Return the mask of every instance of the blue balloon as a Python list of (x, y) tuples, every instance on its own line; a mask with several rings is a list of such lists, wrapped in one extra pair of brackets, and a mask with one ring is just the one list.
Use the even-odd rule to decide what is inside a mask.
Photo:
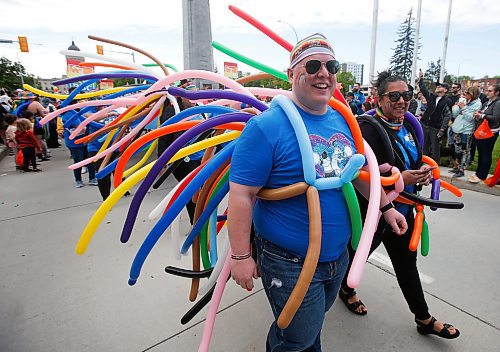
[(129, 285), (134, 285), (139, 277), (142, 266), (145, 260), (158, 240), (192, 196), (210, 176), (232, 153), (236, 144), (234, 141), (224, 148), (212, 158), (210, 162), (206, 164), (181, 193), (175, 201), (156, 224), (148, 235), (138, 251), (133, 261), (130, 271)]
[[(225, 196), (229, 190), (229, 180), (222, 185), (222, 186), (212, 198), (209, 202), (204, 210), (193, 227), (183, 244), (181, 251), (182, 254), (186, 254), (193, 242), (214, 212), (217, 206), (222, 200)], [(222, 163), (226, 160), (222, 160), (221, 165)]]

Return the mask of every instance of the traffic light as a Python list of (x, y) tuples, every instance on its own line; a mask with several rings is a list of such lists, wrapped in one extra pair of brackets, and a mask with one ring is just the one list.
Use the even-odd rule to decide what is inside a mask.
[(97, 50), (97, 54), (104, 55), (103, 46), (101, 45), (96, 45)]
[(22, 36), (18, 36), (18, 40), (21, 53), (22, 52), (29, 52), (28, 42), (27, 41), (27, 37)]

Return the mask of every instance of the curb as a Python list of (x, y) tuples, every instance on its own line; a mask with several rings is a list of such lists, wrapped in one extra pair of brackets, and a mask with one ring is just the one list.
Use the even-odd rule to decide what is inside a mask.
[(460, 189), (473, 191), (493, 195), (500, 196), (500, 186), (496, 185), (492, 187), (487, 186), (486, 184), (482, 182), (475, 184), (467, 181), (468, 176), (475, 174), (471, 171), (465, 171), (465, 176), (458, 178), (452, 178), (449, 172), (450, 168), (444, 167), (440, 167), (441, 179), (446, 181), (451, 184), (452, 184)]

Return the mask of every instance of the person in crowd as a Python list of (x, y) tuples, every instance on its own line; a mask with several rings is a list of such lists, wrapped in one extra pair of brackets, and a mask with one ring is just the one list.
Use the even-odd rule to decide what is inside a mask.
[[(305, 194), (280, 201), (267, 201), (256, 198), (260, 188), (279, 188), (304, 180), (301, 155), (294, 131), (287, 117), (279, 107), (272, 107), (249, 121), (240, 137), (231, 161), (228, 215), (228, 228), (232, 255), (230, 259), (231, 276), (239, 286), (246, 290), (253, 290), (255, 280), (260, 273), (265, 291), (276, 320), (279, 316), (293, 289), (303, 265), (308, 244), (309, 232), (308, 208)], [(348, 210), (342, 191), (335, 189), (319, 191), (322, 216), (322, 229), (321, 252), (311, 284), (290, 325), (284, 329), (279, 328), (276, 321), (272, 323), (267, 336), (266, 351), (321, 351), (321, 329), (325, 315), (334, 302), (348, 262), (346, 245), (350, 235), (350, 223)], [(326, 38), (320, 34), (314, 34), (298, 42), (290, 52), (290, 66), (287, 71), (288, 78), (292, 86), (292, 100), (304, 123), (311, 142), (322, 140), (334, 144), (345, 153), (339, 153), (339, 163), (345, 163), (355, 149), (354, 142), (347, 124), (340, 114), (327, 105), (337, 85), (336, 76), (339, 66), (332, 48)], [(393, 208), (383, 215), (397, 232), (404, 232), (406, 226), (403, 216)], [(251, 237), (252, 217), (255, 230), (255, 244), (258, 267), (251, 253)], [(336, 171), (323, 172), (316, 177), (333, 177)], [(324, 170), (319, 160), (315, 170)], [(381, 204), (389, 204), (385, 196)]]
[(420, 108), (420, 112), (419, 116), (416, 117), (420, 120), (424, 114), (427, 109), (427, 99), (422, 95), (420, 99), (421, 103)]
[(46, 116), (46, 112), (43, 106), (40, 102), (40, 98), (32, 93), (28, 93), (26, 98), (32, 99), (30, 103), (27, 107), (25, 111), (33, 114), (34, 123), (33, 124), (34, 128), (33, 129), (34, 134), (38, 141), (41, 147), (41, 152), (36, 154), (40, 161), (45, 161), (49, 160), (48, 150), (47, 145), (45, 141), (45, 131), (44, 127), (38, 122), (42, 118)]
[[(413, 95), (409, 105), (408, 111), (415, 116), (416, 116), (417, 111), (419, 104), (419, 103), (416, 98), (415, 95)], [(409, 90), (414, 91), (414, 89), (410, 84), (409, 86)]]
[(362, 104), (362, 109), (364, 113), (368, 112), (368, 111), (372, 110), (372, 104), (370, 102), (366, 101)]
[(492, 161), (492, 154), (495, 143), (498, 137), (500, 126), (500, 85), (496, 84), (488, 86), (487, 92), (488, 101), (485, 110), (474, 112), (474, 118), (480, 123), (485, 120), (488, 121), (488, 124), (493, 133), (492, 137), (485, 139), (476, 139), (478, 155), (478, 166), (475, 174), (469, 177), (468, 181), (472, 183), (478, 183), (485, 180), (487, 178)]
[(459, 99), (452, 112), (458, 110), (458, 112), (451, 126), (453, 145), (454, 143), (454, 158), (455, 166), (449, 171), (454, 173), (454, 177), (463, 177), (470, 155), (470, 151), (471, 137), (475, 127), (475, 121), (473, 114), (481, 109), (481, 103), (479, 97), (479, 89), (476, 87), (469, 87), (464, 91), (465, 102)]
[(450, 105), (452, 106), (456, 104), (461, 96), (462, 95), (462, 91), (461, 84), (459, 83), (453, 83), (451, 86), (451, 91), (448, 97), (450, 101)]
[[(23, 158), (23, 171), (26, 172), (31, 172), (29, 171), (38, 172), (43, 170), (37, 168), (36, 161), (36, 151), (42, 150), (39, 143), (32, 131), (32, 125), (30, 121), (23, 118), (17, 119), (17, 129), (15, 133), (15, 138), (18, 148), (22, 150)], [(28, 167), (31, 165), (31, 169)]]
[(487, 93), (486, 95), (488, 87), (484, 85), (486, 84), (483, 81), (480, 85), (479, 82), (474, 82), (473, 86), (478, 87), (480, 91), (480, 95), (479, 97), (484, 107), (488, 102), (489, 100)]
[(361, 106), (362, 108), (362, 104), (365, 100), (366, 99), (364, 94), (360, 91), (360, 83), (355, 83), (352, 89), (352, 91), (354, 95), (354, 104), (355, 104), (357, 108), (357, 113), (354, 115), (361, 115), (363, 112)]
[[(17, 116), (13, 114), (6, 114), (5, 121), (8, 126), (6, 130), (6, 136), (7, 146), (10, 150), (9, 151), (10, 155), (17, 156), (18, 150), (19, 152), (18, 146), (15, 139), (15, 133), (17, 130)], [(17, 162), (17, 157), (15, 158), (16, 168), (19, 170), (23, 168), (23, 165), (19, 165)]]
[[(376, 83), (379, 93), (379, 104), (374, 117), (367, 115), (358, 120), (363, 136), (375, 154), (380, 165), (390, 162), (389, 157), (383, 139), (374, 123), (382, 127), (391, 141), (392, 151), (395, 156), (395, 166), (401, 170), (406, 192), (416, 193), (424, 185), (428, 185), (432, 178), (431, 167), (422, 164), (422, 153), (411, 124), (405, 121), (404, 116), (408, 109), (409, 103), (413, 96), (413, 92), (403, 78), (388, 71), (379, 73)], [(409, 244), (414, 224), (413, 207), (395, 201), (395, 208), (405, 216), (408, 227), (406, 233), (399, 235), (395, 234), (384, 219), (380, 220), (372, 242), (370, 253), (383, 243), (391, 260), (396, 276), (399, 285), (410, 309), (414, 316), (418, 331), (423, 334), (432, 334), (449, 339), (459, 337), (459, 331), (451, 325), (440, 322), (431, 315), (425, 299), (417, 268), (417, 252), (409, 250)], [(346, 306), (351, 312), (360, 315), (367, 315), (367, 308), (359, 298), (355, 290), (347, 286), (347, 276), (343, 281), (339, 295)], [(360, 207), (364, 217), (368, 204), (364, 197), (358, 196)], [(350, 252), (350, 268), (355, 252), (349, 243), (348, 248)], [(391, 205), (381, 210), (389, 209)]]
[[(46, 139), (47, 147), (50, 148), (58, 148), (61, 146), (59, 142), (59, 137), (57, 129), (57, 124), (58, 120), (57, 118), (55, 119), (51, 119), (48, 123), (48, 138)], [(58, 109), (60, 105), (60, 101), (55, 99), (54, 100), (50, 100), (46, 107), (46, 110), (50, 113)]]
[(355, 102), (355, 97), (353, 92), (347, 92), (346, 96), (346, 100), (350, 108), (352, 113), (354, 116), (358, 115), (358, 110), (357, 106)]
[(415, 96), (415, 99), (417, 103), (417, 107), (414, 115), (416, 116), (414, 117), (420, 118), (421, 112), (421, 106), (422, 104), (421, 97), (423, 97), (423, 96), (422, 92), (418, 91)]
[(371, 109), (375, 108), (377, 104), (378, 100), (378, 95), (377, 88), (372, 86), (371, 88), (370, 86), (370, 93), (368, 97), (366, 99), (371, 105)]
[(436, 85), (435, 94), (428, 91), (423, 80), (423, 73), (420, 69), (418, 84), (420, 89), (427, 101), (428, 106), (421, 119), (420, 120), (424, 134), (424, 142), (423, 151), (425, 155), (429, 156), (439, 164), (440, 162), (440, 141), (445, 135), (448, 127), (448, 123), (451, 118), (451, 113), (449, 100), (446, 94), (449, 89), (449, 85), (446, 83), (437, 83)]
[[(76, 144), (75, 141), (80, 138), (88, 134), (86, 130), (82, 131), (79, 136), (72, 140), (69, 137), (76, 128), (78, 126), (79, 120), (74, 122), (69, 126), (65, 127), (63, 135), (66, 147), (70, 150), (71, 156), (75, 164), (88, 158), (89, 157), (86, 145), (82, 144)], [(73, 170), (74, 177), (75, 181), (75, 188), (81, 188), (85, 186), (82, 180), (82, 167)], [(90, 163), (87, 165), (87, 169), (89, 176), (89, 185), (97, 185), (98, 181), (96, 180), (95, 173), (95, 168), (94, 163)], [(71, 119), (71, 117), (76, 113), (73, 111), (68, 111), (62, 115), (62, 120), (63, 124)]]

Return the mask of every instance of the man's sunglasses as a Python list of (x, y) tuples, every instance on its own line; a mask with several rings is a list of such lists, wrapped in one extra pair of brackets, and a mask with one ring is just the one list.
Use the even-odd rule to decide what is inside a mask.
[(307, 73), (313, 75), (311, 74), (316, 74), (321, 68), (324, 63), (326, 68), (330, 74), (335, 74), (339, 71), (340, 67), (339, 61), (335, 60), (329, 60), (325, 62), (313, 59), (306, 62), (304, 65)]
[(388, 92), (381, 95), (382, 96), (387, 95), (390, 101), (393, 102), (397, 102), (402, 97), (405, 102), (407, 102), (411, 100), (413, 96), (413, 91), (411, 90), (407, 91), (401, 92), (398, 91)]

